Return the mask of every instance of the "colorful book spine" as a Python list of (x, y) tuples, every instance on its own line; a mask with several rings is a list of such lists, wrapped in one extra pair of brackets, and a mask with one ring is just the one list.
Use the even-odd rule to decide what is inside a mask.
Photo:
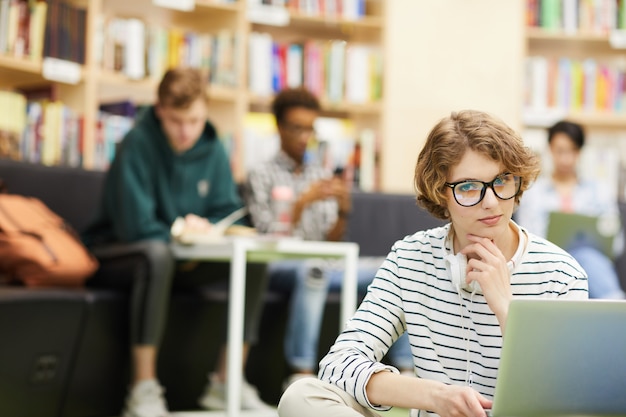
[(626, 71), (620, 63), (589, 58), (582, 60), (567, 58), (556, 59), (536, 56), (527, 58), (526, 65), (527, 69), (526, 78), (525, 107), (531, 110), (540, 111), (551, 108), (555, 109), (570, 110), (591, 113), (599, 112), (604, 113), (626, 113), (626, 92), (625, 79)]

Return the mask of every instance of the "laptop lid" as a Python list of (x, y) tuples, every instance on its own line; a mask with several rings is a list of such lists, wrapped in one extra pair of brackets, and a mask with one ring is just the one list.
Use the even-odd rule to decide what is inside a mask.
[(491, 414), (495, 417), (522, 417), (572, 415), (626, 415), (626, 301), (592, 300), (557, 300), (538, 299), (532, 300), (518, 299), (511, 302), (496, 385), (493, 408)]
[(613, 216), (591, 216), (574, 213), (550, 212), (549, 217), (546, 239), (566, 250), (574, 245), (578, 243), (583, 243), (597, 248), (610, 258), (614, 258), (613, 251), (613, 240), (619, 231), (620, 226), (619, 219)]

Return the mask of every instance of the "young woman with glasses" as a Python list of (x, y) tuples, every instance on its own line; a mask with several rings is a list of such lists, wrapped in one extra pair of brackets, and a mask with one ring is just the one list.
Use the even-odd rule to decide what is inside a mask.
[[(502, 122), (486, 113), (468, 110), (454, 113), (438, 122), (430, 133), (417, 161), (414, 180), (418, 202), (434, 216), (450, 221), (444, 226), (414, 233), (396, 242), (379, 270), (363, 302), (320, 364), (319, 379), (299, 380), (285, 392), (279, 405), (280, 417), (355, 416), (375, 416), (393, 406), (411, 409), (411, 415), (484, 416), (492, 401), (509, 304), (513, 298), (528, 297), (585, 299), (588, 292), (586, 274), (571, 256), (551, 243), (526, 231), (510, 219), (523, 193), (538, 174), (539, 162), (514, 131)], [(400, 375), (396, 369), (380, 362), (391, 345), (406, 330), (411, 344), (415, 377)]]

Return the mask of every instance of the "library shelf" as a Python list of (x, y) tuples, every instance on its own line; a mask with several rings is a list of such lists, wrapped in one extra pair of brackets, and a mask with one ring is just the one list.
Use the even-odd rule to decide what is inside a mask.
[[(618, 96), (617, 87), (620, 79), (626, 75), (624, 70), (626, 63), (624, 52), (626, 45), (626, 30), (582, 30), (567, 32), (561, 29), (548, 29), (527, 25), (525, 37), (527, 42), (526, 55), (528, 59), (546, 59), (546, 91), (539, 94), (545, 94), (548, 102), (553, 95), (553, 100), (560, 102), (569, 96), (574, 97), (585, 95), (589, 88), (592, 79), (587, 79), (588, 75), (580, 82), (584, 89), (573, 82), (563, 84), (576, 74), (572, 68), (582, 67), (582, 74), (596, 74), (605, 77), (600, 81), (594, 81), (594, 89), (602, 87), (605, 98), (601, 105), (583, 98), (583, 103), (572, 104), (564, 108), (548, 108), (544, 110), (533, 109), (524, 111), (523, 118), (524, 125), (528, 127), (547, 126), (561, 119), (568, 119), (576, 121), (593, 130), (612, 130), (626, 128), (626, 110), (621, 103), (623, 99)], [(530, 86), (536, 84), (534, 69), (529, 72), (533, 76), (525, 80), (531, 94), (536, 94)], [(569, 71), (561, 74), (561, 65)], [(566, 92), (558, 90), (567, 86)], [(611, 97), (611, 103), (606, 102)]]
[(549, 41), (587, 43), (605, 44), (609, 42), (609, 34), (596, 32), (574, 32), (572, 33), (561, 30), (550, 30), (537, 27), (527, 27), (527, 31), (526, 36), (529, 41)]
[(305, 14), (301, 12), (292, 12), (290, 14), (291, 26), (296, 27), (300, 26), (304, 27), (308, 26), (312, 27), (316, 27), (320, 29), (327, 29), (334, 26), (349, 27), (377, 30), (381, 30), (383, 27), (382, 17), (378, 16), (364, 16), (358, 19), (346, 19), (338, 17), (334, 17), (310, 15)]
[[(349, 117), (349, 115), (357, 116), (358, 115), (379, 115), (382, 110), (382, 104), (379, 102), (374, 102), (354, 103), (343, 100), (338, 102), (330, 101), (326, 99), (321, 99), (320, 103), (323, 115), (328, 115), (340, 117)], [(256, 111), (269, 112), (272, 100), (272, 97), (265, 97), (252, 94), (247, 94), (247, 100), (250, 107)]]
[(240, 13), (243, 2), (236, 1), (234, 2), (224, 2), (213, 0), (195, 0), (195, 7), (201, 9), (207, 9), (215, 11), (220, 11), (234, 13)]
[[(181, 31), (219, 36), (225, 33), (233, 34), (234, 49), (228, 52), (225, 59), (236, 63), (231, 67), (225, 66), (230, 75), (209, 84), (208, 93), (211, 101), (209, 118), (215, 122), (220, 133), (233, 137), (235, 141), (243, 140), (244, 127), (243, 123), (247, 113), (259, 109), (269, 113), (271, 98), (256, 96), (248, 83), (248, 75), (253, 69), (249, 61), (249, 42), (253, 32), (267, 32), (279, 43), (303, 43), (311, 39), (320, 45), (337, 40), (356, 45), (384, 49), (385, 0), (365, 0), (366, 15), (352, 18), (318, 15), (287, 9), (288, 25), (280, 27), (256, 22), (250, 19), (251, 0), (224, 1), (212, 0), (195, 0), (192, 11), (176, 10), (176, 1), (170, 0), (174, 8), (161, 7), (148, 0), (81, 0), (77, 3), (86, 11), (87, 26), (84, 35), (86, 45), (104, 45), (106, 25), (111, 19), (138, 19), (146, 24), (146, 33), (150, 26), (176, 29)], [(94, 169), (95, 144), (97, 139), (98, 111), (100, 104), (121, 101), (131, 101), (141, 105), (155, 101), (159, 75), (149, 75), (136, 80), (111, 69), (118, 66), (103, 63), (104, 50), (89, 47), (85, 54), (85, 64), (80, 66), (80, 78), (76, 84), (69, 84), (43, 78), (43, 58), (31, 59), (0, 55), (0, 87), (17, 90), (21, 88), (52, 84), (60, 100), (83, 116), (84, 131), (84, 169)], [(324, 115), (352, 119), (358, 130), (373, 129), (379, 133), (383, 126), (383, 96), (364, 103), (345, 100), (345, 90), (339, 100), (331, 101), (320, 95)], [(242, 167), (243, 152), (241, 144), (235, 144), (234, 167)], [(234, 172), (236, 179), (244, 179), (245, 171)], [(78, 4), (72, 0), (59, 0), (71, 4)], [(377, 88), (383, 84), (382, 78)]]
[(7, 70), (12, 70), (16, 72), (21, 72), (35, 74), (41, 74), (42, 68), (42, 63), (41, 59), (35, 59), (23, 58), (7, 55), (0, 55), (0, 68)]

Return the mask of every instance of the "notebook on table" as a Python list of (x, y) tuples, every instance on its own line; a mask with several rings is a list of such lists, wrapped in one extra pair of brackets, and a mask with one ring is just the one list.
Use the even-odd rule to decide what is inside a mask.
[(620, 229), (620, 223), (618, 218), (614, 216), (592, 216), (574, 213), (550, 212), (549, 217), (546, 238), (557, 245), (566, 250), (578, 242), (594, 246), (603, 252), (608, 258), (613, 258), (613, 241)]
[(592, 300), (537, 300), (513, 300), (510, 306), (491, 415), (495, 417), (524, 417), (578, 415), (626, 415), (626, 301)]

